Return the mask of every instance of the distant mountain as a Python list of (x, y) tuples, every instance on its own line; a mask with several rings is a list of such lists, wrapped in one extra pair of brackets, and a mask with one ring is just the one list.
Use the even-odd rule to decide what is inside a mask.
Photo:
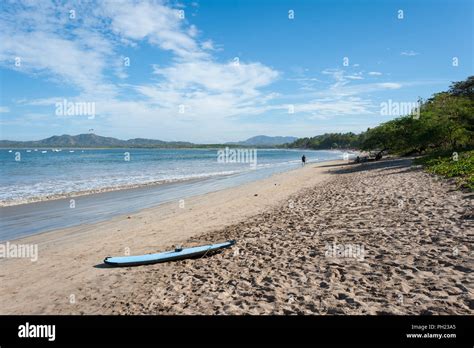
[(299, 138), (288, 136), (276, 136), (270, 137), (272, 136), (258, 135), (260, 136), (255, 136), (248, 139), (244, 141), (236, 142), (232, 142), (226, 143), (231, 145), (254, 146), (272, 146), (281, 145), (287, 143), (292, 143)]
[[(74, 136), (68, 135), (54, 136), (44, 139), (36, 141), (20, 141), (0, 140), (0, 148), (57, 148), (80, 147), (86, 148), (95, 147), (163, 147), (167, 148), (176, 147), (213, 147), (218, 144), (194, 144), (190, 142), (184, 142), (174, 141), (170, 142), (159, 140), (141, 138), (137, 138), (126, 140), (122, 140), (111, 137), (105, 137), (94, 134), (80, 134)], [(298, 138), (292, 137), (275, 136), (274, 137), (259, 135), (240, 142), (227, 143), (224, 145), (235, 146), (276, 146), (293, 142)]]
[(80, 147), (177, 147), (194, 146), (194, 144), (187, 142), (169, 142), (158, 140), (138, 138), (126, 140), (122, 140), (110, 137), (105, 137), (92, 134), (81, 134), (73, 136), (69, 135), (53, 136), (42, 140), (34, 141), (18, 141), (0, 140), (0, 147)]

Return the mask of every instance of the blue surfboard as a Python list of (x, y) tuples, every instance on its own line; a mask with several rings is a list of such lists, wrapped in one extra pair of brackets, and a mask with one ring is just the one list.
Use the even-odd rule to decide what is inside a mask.
[(151, 254), (131, 256), (115, 257), (107, 257), (104, 259), (104, 263), (115, 266), (133, 266), (157, 263), (178, 260), (206, 255), (217, 250), (230, 247), (235, 244), (235, 240), (230, 240), (223, 243), (200, 246), (181, 249), (176, 249), (173, 251)]

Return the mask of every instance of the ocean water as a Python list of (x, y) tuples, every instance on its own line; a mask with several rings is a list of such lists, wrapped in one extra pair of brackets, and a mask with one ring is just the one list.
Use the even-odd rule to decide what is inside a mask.
[(304, 152), (309, 163), (343, 158), (343, 151), (313, 151), (269, 149), (257, 149), (255, 162), (249, 163), (252, 158), (241, 158), (241, 163), (234, 163), (231, 156), (218, 158), (218, 149), (61, 149), (61, 151), (48, 149), (0, 149), (0, 205), (5, 206), (82, 194), (93, 193), (149, 185), (226, 176), (248, 173), (252, 175), (262, 170), (268, 171), (274, 169), (279, 172), (295, 168), (301, 164), (301, 157)]

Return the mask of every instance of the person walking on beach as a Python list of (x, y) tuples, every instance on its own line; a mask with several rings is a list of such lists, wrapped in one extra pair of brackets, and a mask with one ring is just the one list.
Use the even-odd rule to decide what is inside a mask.
[(302, 166), (304, 166), (306, 161), (306, 158), (304, 154), (302, 157)]

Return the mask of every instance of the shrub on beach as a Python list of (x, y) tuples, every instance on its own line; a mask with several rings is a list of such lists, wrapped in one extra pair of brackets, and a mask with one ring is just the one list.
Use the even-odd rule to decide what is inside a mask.
[(474, 148), (474, 76), (470, 76), (467, 80), (453, 83), (448, 91), (435, 94), (425, 102), (421, 100), (417, 115), (406, 115), (384, 123), (361, 134), (361, 148), (365, 150), (372, 150), (376, 148), (388, 150), (401, 155), (414, 154), (427, 154), (439, 151), (462, 151)]
[[(377, 152), (379, 156), (384, 152), (401, 155), (425, 155), (416, 162), (422, 164), (430, 172), (456, 179), (460, 186), (473, 189), (474, 183), (474, 76), (470, 76), (466, 80), (452, 83), (448, 91), (434, 94), (431, 98), (424, 101), (420, 99), (415, 113), (395, 118), (359, 134), (349, 133), (342, 134), (338, 133), (325, 134), (310, 138), (301, 138), (285, 147), (318, 149), (341, 148), (355, 148), (371, 152)], [(458, 153), (457, 159), (453, 159), (452, 153)]]
[(429, 172), (449, 178), (456, 178), (458, 186), (474, 191), (474, 150), (451, 154), (434, 154), (416, 159), (414, 163), (423, 165), (425, 169)]
[(325, 149), (357, 148), (362, 150), (382, 152), (387, 151), (394, 154), (405, 155), (419, 154), (423, 155), (441, 151), (466, 151), (474, 148), (474, 76), (470, 76), (466, 80), (453, 83), (448, 91), (434, 94), (431, 98), (424, 101), (420, 99), (416, 113), (399, 117), (369, 129), (361, 134), (347, 133), (332, 133), (320, 135), (310, 138), (301, 138), (290, 144), (287, 144), (283, 147), (296, 148)]

